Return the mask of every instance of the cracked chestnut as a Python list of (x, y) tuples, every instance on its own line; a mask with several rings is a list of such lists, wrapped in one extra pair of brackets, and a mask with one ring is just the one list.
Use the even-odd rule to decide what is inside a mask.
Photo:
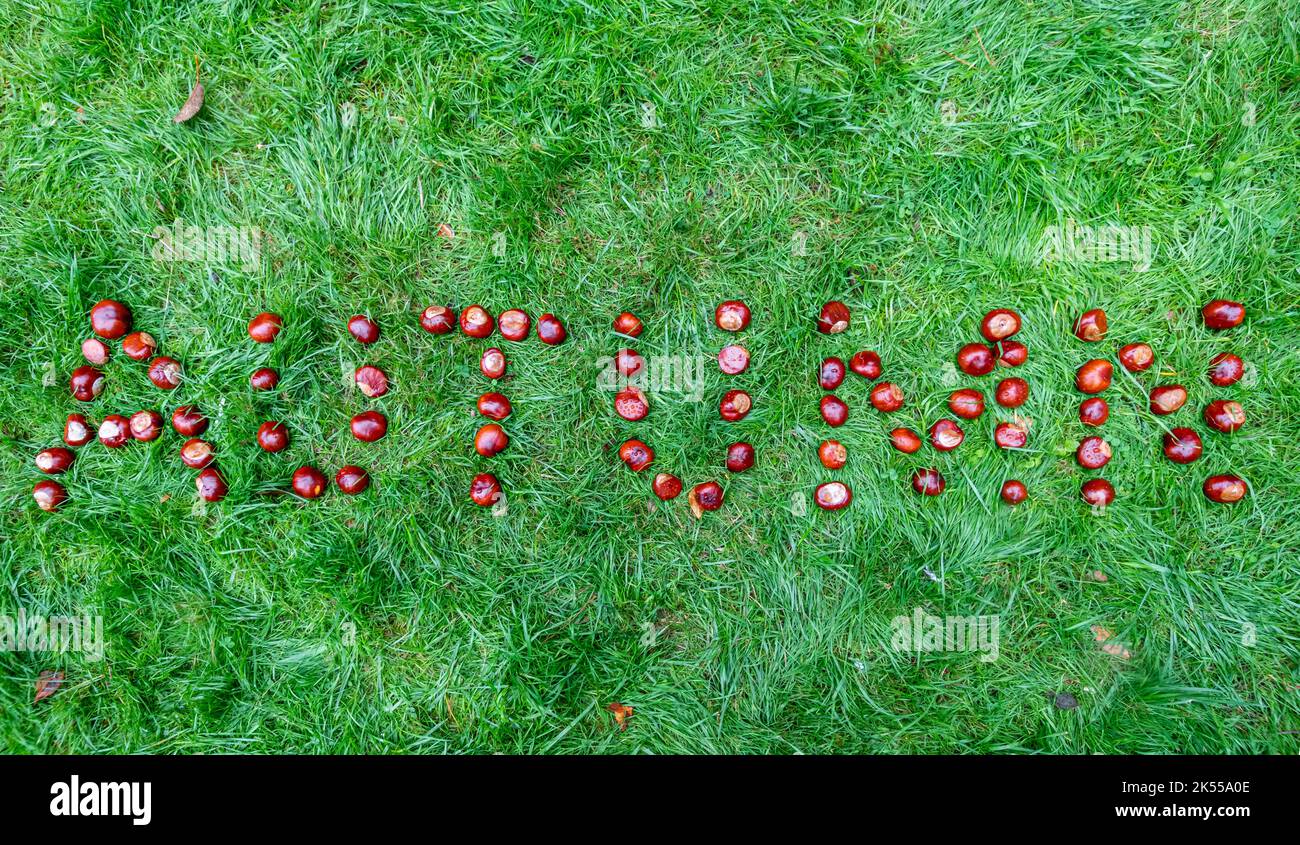
[(259, 427), (256, 434), (256, 440), (260, 448), (268, 452), (276, 453), (281, 451), (289, 445), (290, 437), (288, 429), (283, 423), (276, 421), (265, 421)]
[(1168, 415), (1177, 411), (1186, 403), (1188, 396), (1187, 390), (1182, 385), (1160, 385), (1152, 389), (1149, 396), (1149, 408), (1152, 413), (1158, 415)]
[(815, 490), (815, 500), (817, 505), (824, 510), (838, 510), (848, 506), (852, 500), (852, 491), (844, 482), (835, 481), (821, 484)]
[(818, 381), (823, 390), (834, 390), (843, 382), (846, 371), (845, 364), (840, 358), (831, 356), (824, 359), (820, 364)]
[(264, 312), (254, 317), (248, 325), (247, 331), (253, 341), (259, 343), (270, 343), (274, 341), (282, 328), (282, 320), (279, 315), (268, 312)]
[(1239, 325), (1244, 319), (1245, 309), (1243, 304), (1235, 301), (1220, 299), (1216, 299), (1206, 304), (1202, 310), (1204, 324), (1209, 328), (1215, 330), (1225, 330)]
[(1218, 354), (1211, 360), (1208, 375), (1210, 382), (1214, 385), (1220, 387), (1229, 386), (1239, 381), (1244, 376), (1244, 364), (1241, 358), (1234, 354), (1225, 352)]
[(1081, 340), (1088, 342), (1096, 342), (1102, 340), (1107, 333), (1108, 327), (1106, 313), (1101, 309), (1091, 309), (1083, 313), (1077, 320), (1074, 327), (1074, 335)]
[(960, 389), (951, 394), (948, 401), (949, 409), (960, 418), (968, 420), (976, 419), (983, 414), (985, 407), (985, 399), (979, 391), (971, 389)]
[(484, 457), (491, 457), (506, 449), (509, 444), (509, 439), (502, 427), (496, 423), (488, 423), (479, 428), (474, 439), (474, 446), (477, 453)]
[(359, 466), (351, 465), (345, 465), (338, 470), (335, 477), (336, 485), (342, 493), (349, 495), (355, 495), (365, 491), (370, 485), (370, 477), (367, 471)]
[(132, 319), (131, 309), (124, 304), (113, 300), (105, 299), (95, 304), (92, 308), (90, 314), (92, 331), (100, 337), (110, 340), (120, 338), (130, 330)]
[(1233, 433), (1242, 427), (1246, 420), (1243, 406), (1236, 401), (1224, 400), (1215, 400), (1208, 404), (1204, 410), (1203, 417), (1206, 424), (1210, 427), (1222, 433)]
[(1244, 480), (1234, 475), (1225, 474), (1208, 477), (1203, 484), (1203, 492), (1207, 499), (1216, 503), (1230, 504), (1240, 500), (1247, 495), (1248, 488)]
[(720, 401), (719, 412), (722, 419), (729, 422), (736, 422), (745, 418), (752, 409), (753, 403), (749, 394), (741, 390), (728, 390)]
[(388, 379), (384, 371), (377, 367), (370, 365), (363, 365), (356, 370), (354, 375), (355, 383), (362, 394), (370, 398), (377, 398), (387, 394), (389, 387)]
[(99, 370), (92, 366), (84, 365), (73, 370), (70, 379), (70, 388), (72, 396), (79, 401), (88, 402), (100, 395), (104, 386), (104, 376)]
[(982, 376), (992, 372), (996, 365), (996, 357), (992, 348), (978, 343), (971, 343), (964, 346), (958, 351), (956, 359), (958, 367), (962, 372), (972, 376)]
[(1203, 451), (1203, 445), (1200, 436), (1191, 428), (1179, 427), (1163, 434), (1163, 453), (1170, 461), (1180, 464), (1190, 463), (1198, 459)]
[(55, 481), (44, 479), (36, 483), (33, 489), (33, 497), (41, 510), (48, 512), (55, 512), (68, 498), (66, 489), (59, 483)]
[(129, 419), (120, 415), (113, 414), (105, 417), (99, 426), (98, 439), (103, 445), (109, 448), (121, 448), (131, 439)]
[(891, 413), (900, 410), (904, 403), (904, 395), (902, 389), (896, 384), (889, 382), (882, 382), (875, 385), (872, 389), (869, 396), (871, 403), (875, 409), (883, 413)]
[(527, 313), (520, 309), (510, 309), (501, 313), (498, 317), (497, 324), (498, 330), (506, 340), (514, 342), (522, 341), (527, 338), (531, 324), (531, 320)]
[(292, 475), (291, 484), (293, 492), (304, 499), (315, 499), (320, 497), (327, 487), (328, 481), (324, 474), (314, 466), (305, 465), (298, 468)]
[(641, 472), (653, 462), (654, 456), (654, 450), (642, 441), (637, 439), (629, 439), (620, 446), (619, 457), (633, 472)]

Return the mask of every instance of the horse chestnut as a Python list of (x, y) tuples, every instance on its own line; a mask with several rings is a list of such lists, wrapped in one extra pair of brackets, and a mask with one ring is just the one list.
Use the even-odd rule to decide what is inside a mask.
[(617, 414), (624, 419), (633, 422), (638, 421), (648, 415), (648, 403), (645, 395), (638, 387), (629, 385), (615, 395), (615, 409)]
[(977, 376), (986, 375), (996, 367), (996, 357), (992, 348), (978, 343), (971, 343), (962, 347), (957, 354), (957, 364), (960, 370), (968, 375)]
[(849, 410), (847, 404), (834, 395), (828, 395), (821, 398), (819, 407), (821, 415), (827, 424), (836, 427), (843, 425), (847, 420)]
[(371, 344), (379, 340), (380, 332), (378, 324), (366, 316), (356, 315), (349, 319), (347, 326), (349, 333), (359, 342), (363, 344)]
[(1109, 361), (1101, 359), (1093, 359), (1080, 366), (1076, 374), (1076, 386), (1079, 391), (1088, 394), (1100, 393), (1110, 387), (1113, 374), (1113, 366)]
[(657, 473), (652, 482), (652, 490), (658, 498), (665, 501), (673, 499), (680, 495), (683, 486), (680, 479), (669, 473)]
[(743, 390), (729, 390), (724, 395), (720, 403), (719, 412), (722, 419), (729, 422), (736, 422), (745, 418), (753, 407), (752, 398)]
[(733, 344), (725, 347), (718, 354), (719, 369), (725, 374), (734, 375), (744, 372), (749, 364), (750, 356), (747, 350), (742, 346)]
[(849, 505), (852, 500), (852, 492), (846, 484), (837, 481), (820, 484), (816, 489), (814, 497), (817, 505), (824, 510), (839, 510)]
[(741, 331), (749, 325), (751, 318), (750, 308), (743, 301), (735, 300), (729, 300), (721, 303), (715, 308), (715, 323), (719, 329), (732, 332)]
[(1002, 380), (998, 385), (995, 392), (995, 399), (1000, 405), (1010, 408), (1016, 408), (1023, 404), (1028, 398), (1029, 387), (1027, 382), (1023, 379), (1016, 377)]
[(1086, 469), (1098, 469), (1106, 465), (1112, 457), (1112, 448), (1101, 436), (1091, 436), (1082, 440), (1076, 451), (1076, 459), (1079, 465)]
[(511, 402), (502, 393), (490, 392), (480, 396), (477, 402), (477, 408), (480, 414), (498, 422), (509, 416), (512, 411)]
[(209, 421), (203, 413), (196, 406), (184, 405), (175, 409), (172, 416), (172, 425), (177, 433), (186, 437), (200, 436), (208, 429)]
[(1112, 485), (1107, 480), (1100, 478), (1093, 478), (1083, 483), (1080, 489), (1082, 500), (1095, 507), (1104, 507), (1109, 505), (1114, 501), (1115, 491)]
[(827, 469), (839, 469), (847, 464), (847, 448), (833, 438), (821, 442), (818, 448), (818, 458)]
[(470, 498), (477, 505), (484, 507), (494, 505), (502, 495), (502, 488), (495, 476), (489, 473), (480, 473), (473, 477), (470, 488)]
[(95, 304), (90, 311), (91, 325), (93, 333), (103, 338), (112, 340), (121, 337), (130, 330), (132, 319), (131, 309), (124, 304), (113, 300), (105, 299)]
[(70, 381), (70, 387), (72, 396), (79, 401), (87, 402), (92, 400), (102, 393), (104, 382), (103, 374), (95, 367), (84, 365), (72, 370)]
[(1074, 334), (1081, 340), (1088, 342), (1096, 342), (1103, 339), (1108, 329), (1106, 313), (1101, 309), (1091, 309), (1083, 313), (1076, 322), (1074, 328)]
[(82, 342), (81, 349), (83, 356), (87, 362), (93, 365), (104, 365), (109, 359), (110, 351), (108, 345), (98, 338), (88, 338)]
[(387, 418), (381, 413), (372, 410), (360, 413), (354, 416), (350, 423), (350, 428), (354, 437), (363, 442), (375, 442), (386, 435), (388, 428)]
[(844, 303), (839, 301), (831, 301), (824, 304), (820, 312), (817, 323), (817, 330), (824, 334), (835, 334), (845, 331), (850, 325), (850, 311)]
[(911, 481), (914, 490), (918, 493), (929, 496), (936, 496), (942, 493), (946, 486), (946, 481), (940, 472), (933, 468), (925, 468), (914, 471)]
[(139, 361), (147, 360), (155, 354), (157, 349), (157, 342), (151, 335), (145, 332), (136, 331), (125, 336), (122, 341), (122, 348), (125, 355), (132, 360)]
[(853, 372), (869, 380), (874, 380), (880, 377), (882, 373), (882, 365), (880, 357), (876, 352), (869, 350), (863, 350), (854, 354), (850, 360), (849, 367)]
[(844, 362), (837, 357), (827, 357), (821, 363), (819, 371), (819, 384), (823, 390), (834, 390), (843, 382), (846, 370)]
[(503, 451), (509, 444), (509, 439), (501, 426), (495, 423), (489, 423), (480, 427), (474, 438), (474, 446), (477, 453), (484, 457), (491, 457)]
[(1243, 321), (1245, 314), (1244, 305), (1238, 302), (1220, 299), (1216, 299), (1208, 303), (1203, 307), (1202, 312), (1204, 323), (1208, 328), (1215, 330), (1223, 330), (1237, 326)]
[(441, 335), (453, 332), (456, 324), (457, 315), (455, 311), (449, 307), (438, 305), (430, 305), (421, 313), (419, 321), (422, 328), (429, 333)]
[(1242, 405), (1236, 401), (1216, 400), (1207, 405), (1203, 413), (1204, 420), (1208, 426), (1222, 433), (1233, 433), (1244, 425), (1246, 418)]
[(482, 354), (480, 362), (480, 369), (483, 375), (490, 379), (499, 379), (504, 375), (507, 367), (507, 362), (503, 351), (495, 347), (488, 349)]
[(1021, 319), (1015, 311), (1003, 308), (990, 311), (984, 317), (981, 324), (981, 332), (985, 339), (991, 342), (1001, 341), (1017, 333), (1021, 328)]
[(710, 481), (696, 485), (688, 495), (693, 509), (697, 508), (702, 511), (716, 511), (722, 507), (724, 499), (724, 491), (720, 484), (714, 481)]
[(615, 356), (615, 365), (619, 376), (625, 379), (633, 377), (645, 367), (645, 360), (632, 349), (620, 349)]
[(65, 444), (74, 447), (79, 447), (90, 441), (93, 437), (88, 420), (81, 414), (69, 414), (66, 420), (63, 437)]
[(256, 435), (257, 444), (264, 450), (273, 453), (280, 452), (289, 445), (290, 436), (287, 428), (283, 423), (276, 421), (264, 421), (258, 429)]
[(1079, 410), (1079, 419), (1085, 425), (1096, 427), (1105, 423), (1109, 415), (1109, 408), (1106, 401), (1098, 397), (1094, 397), (1084, 400), (1081, 404)]
[(642, 441), (637, 439), (629, 439), (620, 446), (619, 453), (620, 458), (633, 472), (640, 472), (652, 463), (654, 458), (654, 450)]
[(65, 472), (71, 466), (75, 459), (75, 453), (64, 447), (51, 447), (38, 452), (35, 458), (35, 464), (40, 471), (46, 474), (57, 474)]
[(159, 356), (150, 363), (148, 371), (148, 378), (157, 388), (165, 390), (172, 390), (180, 384), (182, 376), (180, 363), (171, 358), (164, 356)]
[(911, 454), (919, 451), (923, 444), (918, 434), (908, 428), (901, 427), (893, 429), (890, 433), (891, 445), (897, 450), (906, 454)]
[(752, 445), (746, 442), (736, 442), (727, 447), (725, 464), (728, 471), (733, 472), (743, 472), (753, 467), (755, 460), (755, 451)]
[(1181, 464), (1191, 463), (1201, 456), (1203, 449), (1202, 439), (1193, 429), (1180, 427), (1173, 429), (1163, 435), (1163, 453), (1170, 461)]
[(1023, 502), (1027, 497), (1027, 488), (1025, 484), (1018, 480), (1007, 480), (1002, 485), (1000, 491), (1001, 498), (1008, 504), (1014, 506)]
[(119, 448), (125, 445), (131, 438), (129, 420), (121, 415), (114, 414), (105, 417), (101, 423), (98, 432), (99, 441), (108, 448)]
[(538, 318), (537, 327), (537, 335), (542, 342), (551, 345), (559, 345), (567, 339), (567, 332), (562, 322), (552, 314), (544, 313)]
[(292, 476), (291, 483), (293, 492), (302, 498), (309, 499), (319, 498), (325, 491), (328, 481), (322, 472), (313, 466), (306, 465), (296, 469)]
[(930, 432), (930, 440), (935, 449), (942, 451), (950, 451), (958, 447), (964, 441), (964, 432), (956, 422), (948, 419), (941, 419), (932, 425)]
[(282, 328), (282, 321), (280, 316), (274, 313), (264, 312), (254, 317), (248, 325), (248, 334), (253, 341), (259, 343), (270, 343), (274, 341)]
[(630, 312), (622, 312), (615, 319), (613, 325), (615, 332), (632, 337), (637, 337), (643, 332), (643, 325), (639, 318)]
[(191, 438), (182, 444), (180, 451), (182, 462), (188, 467), (195, 469), (200, 469), (208, 466), (213, 460), (213, 450), (210, 444), (198, 438)]
[(870, 403), (880, 412), (889, 413), (900, 410), (904, 403), (904, 395), (902, 389), (896, 384), (889, 382), (882, 382), (875, 385), (870, 392)]
[(495, 326), (495, 321), (486, 309), (479, 305), (472, 305), (462, 311), (459, 319), (461, 331), (468, 336), (480, 339), (485, 338), (492, 334)]
[(272, 390), (278, 385), (279, 379), (279, 375), (277, 371), (271, 368), (264, 367), (256, 370), (250, 375), (250, 386), (255, 390), (261, 391)]
[(510, 309), (500, 314), (497, 321), (498, 330), (505, 339), (514, 342), (522, 341), (527, 338), (531, 323), (530, 319), (527, 313), (519, 309)]
[(47, 479), (43, 479), (35, 484), (33, 491), (33, 497), (41, 510), (48, 512), (56, 511), (68, 498), (66, 489), (60, 483)]
[(949, 408), (958, 417), (966, 420), (977, 419), (985, 411), (985, 401), (983, 396), (979, 391), (971, 389), (960, 389), (951, 394), (948, 401)]
[(129, 427), (131, 435), (135, 440), (143, 442), (150, 442), (157, 439), (162, 434), (163, 419), (158, 412), (150, 410), (142, 410), (133, 414), (129, 419)]
[(997, 446), (1004, 449), (1019, 449), (1024, 448), (1027, 442), (1027, 429), (1022, 425), (1016, 423), (1002, 422), (995, 427), (994, 439)]
[(198, 497), (209, 502), (219, 502), (227, 496), (228, 488), (224, 478), (216, 468), (209, 467), (204, 469), (197, 475), (195, 483)]
[(343, 494), (355, 495), (365, 491), (370, 486), (370, 477), (366, 469), (353, 465), (346, 465), (339, 469), (335, 477), (335, 484)]
[(1008, 340), (1001, 343), (1001, 352), (998, 360), (1002, 365), (1009, 366), (1019, 366), (1024, 364), (1027, 360), (1028, 351), (1026, 345), (1016, 341)]
[(1154, 362), (1154, 353), (1150, 346), (1144, 343), (1131, 343), (1121, 348), (1118, 354), (1119, 361), (1124, 368), (1130, 372), (1140, 372), (1150, 368)]
[(356, 370), (354, 376), (357, 387), (364, 395), (370, 398), (377, 398), (387, 394), (389, 387), (388, 378), (382, 369), (369, 365), (363, 365)]
[(1149, 398), (1149, 406), (1152, 413), (1158, 415), (1166, 415), (1171, 414), (1178, 410), (1186, 403), (1188, 396), (1186, 389), (1180, 385), (1159, 385), (1151, 390)]
[(1223, 474), (1209, 477), (1203, 484), (1203, 494), (1210, 500), (1217, 503), (1233, 503), (1242, 499), (1247, 495), (1248, 489), (1245, 481), (1234, 475)]
[(1244, 364), (1241, 358), (1233, 353), (1218, 353), (1211, 361), (1208, 376), (1211, 383), (1216, 386), (1223, 387), (1232, 385), (1241, 379), (1244, 374)]

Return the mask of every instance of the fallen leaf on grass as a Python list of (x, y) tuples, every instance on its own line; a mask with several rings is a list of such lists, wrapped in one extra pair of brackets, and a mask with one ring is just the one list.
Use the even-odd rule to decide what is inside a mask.
[(1101, 650), (1105, 653), (1124, 660), (1130, 659), (1132, 653), (1123, 644), (1116, 642), (1109, 642), (1114, 636), (1109, 630), (1101, 626), (1095, 625), (1090, 627), (1094, 634), (1096, 642), (1101, 643)]
[(692, 515), (697, 520), (702, 519), (703, 510), (699, 502), (694, 489), (692, 489), (688, 494), (688, 501)]
[(617, 724), (620, 730), (626, 730), (627, 726), (626, 721), (634, 712), (634, 707), (615, 702), (608, 705), (606, 709), (613, 713)]
[(173, 118), (173, 122), (178, 124), (186, 122), (193, 118), (203, 106), (205, 91), (204, 87), (199, 81), (199, 61), (196, 55), (195, 59), (196, 77), (195, 82), (187, 99), (179, 111)]
[(437, 228), (437, 235), (443, 239), (450, 240), (454, 237), (454, 230), (446, 223), (440, 223)]
[(64, 673), (51, 670), (43, 670), (39, 675), (35, 685), (36, 689), (34, 703), (38, 702), (53, 695), (61, 686), (64, 680)]

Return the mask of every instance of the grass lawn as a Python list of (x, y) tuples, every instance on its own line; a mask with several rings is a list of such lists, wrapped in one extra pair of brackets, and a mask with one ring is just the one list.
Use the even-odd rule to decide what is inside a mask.
[[(1293, 753), (1300, 749), (1300, 276), (1300, 17), (1293, 2), (657, 2), (325, 3), (14, 0), (0, 10), (0, 615), (102, 615), (106, 656), (0, 651), (0, 749), (16, 752), (803, 752)], [(53, 516), (34, 507), (35, 452), (59, 443), (64, 419), (195, 403), (208, 411), (230, 497), (200, 508), (175, 435), (113, 451), (91, 442), (64, 478), (71, 499)], [(634, 310), (647, 324), (635, 346), (644, 356), (711, 357), (733, 337), (713, 327), (713, 306), (732, 297), (751, 304), (750, 370), (734, 377), (705, 366), (700, 397), (665, 391), (642, 423), (624, 423), (600, 384), (601, 360), (629, 342), (610, 330), (617, 312)], [(510, 449), (489, 460), (473, 453), (482, 340), (423, 333), (416, 317), (427, 304), (474, 304), (561, 316), (569, 342), (507, 344)], [(1139, 339), (1156, 348), (1157, 367), (1133, 377), (1119, 371), (1108, 393), (1116, 504), (1097, 514), (1081, 501), (1075, 367)], [(988, 308), (1022, 313), (1032, 435), (1023, 453), (994, 447), (996, 375), (970, 379), (950, 366)], [(179, 390), (163, 394), (115, 346), (104, 395), (87, 406), (67, 394), (92, 303), (120, 298), (187, 375)], [(848, 375), (847, 467), (834, 475), (819, 464), (818, 361), (874, 348), (908, 403), (893, 416), (872, 411), (863, 379)], [(998, 617), (999, 652), (895, 650), (892, 619), (916, 613)], [(891, 427), (929, 428), (956, 386), (980, 388), (991, 401), (956, 452), (903, 455), (887, 445)], [(155, 260), (153, 235), (179, 221), (198, 228), (249, 227), (263, 234), (257, 259)], [(1040, 251), (1050, 227), (1116, 225), (1150, 236), (1149, 265)], [(368, 466), (372, 490), (309, 502), (277, 494), (300, 464)], [(725, 507), (696, 521), (682, 498), (661, 504), (649, 492), (655, 469), (726, 485)], [(1209, 431), (1199, 412), (1214, 397), (1241, 400), (1249, 423), (1233, 437)], [(1164, 425), (1196, 428), (1206, 453), (1187, 467), (1160, 456)], [(1205, 330), (1198, 308), (1217, 296), (1246, 302), (1247, 322), (1226, 334)], [(509, 507), (498, 516), (467, 501), (470, 477), (489, 468), (502, 479)], [(1248, 479), (1252, 495), (1232, 507), (1208, 503), (1200, 482), (1223, 471)], [(1209, 357), (1227, 349), (1252, 365), (1242, 384), (1214, 389), (1203, 375)], [(1174, 380), (1188, 386), (1189, 405), (1166, 419), (1146, 411), (1145, 389)], [(808, 506), (813, 487), (835, 475), (853, 487), (852, 507), (832, 514)], [(349, 435), (349, 416), (370, 407), (389, 415), (389, 436), (368, 446)], [(1085, 345), (1071, 335), (1073, 317), (1093, 306), (1109, 313), (1108, 340)], [(363, 362), (384, 367), (395, 389), (368, 401), (347, 378)], [(635, 435), (655, 447), (656, 464), (638, 476), (618, 462), (617, 444)], [(271, 347), (249, 342), (246, 323), (264, 309), (283, 314), (286, 329)], [(739, 424), (718, 419), (718, 397), (732, 386), (750, 391), (756, 408)], [(294, 439), (279, 455), (259, 451), (252, 435), (266, 419), (283, 420)], [(813, 320), (829, 298), (853, 308), (847, 333), (818, 335)], [(721, 469), (725, 445), (742, 438), (757, 447), (757, 466), (738, 476)], [(910, 472), (933, 464), (949, 481), (937, 499), (914, 494)], [(364, 349), (342, 327), (353, 313), (372, 314), (384, 335)], [(197, 55), (207, 96), (195, 120), (172, 123), (194, 80)], [(67, 673), (62, 689), (34, 706), (33, 683), (46, 668)], [(276, 392), (253, 394), (246, 378), (263, 364), (281, 369)], [(1006, 478), (1026, 482), (1030, 500), (1013, 510), (997, 498)], [(608, 704), (635, 708), (620, 730)]]

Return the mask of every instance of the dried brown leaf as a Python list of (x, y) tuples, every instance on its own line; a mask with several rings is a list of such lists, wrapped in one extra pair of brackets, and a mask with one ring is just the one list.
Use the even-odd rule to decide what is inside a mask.
[(621, 730), (626, 730), (627, 726), (627, 719), (635, 712), (632, 706), (625, 705), (620, 702), (615, 702), (608, 705), (606, 709), (613, 713), (617, 724)]
[(51, 670), (42, 670), (39, 675), (35, 685), (36, 690), (34, 703), (38, 702), (53, 695), (61, 686), (65, 678), (64, 673)]
[(201, 83), (196, 82), (193, 87), (187, 99), (179, 111), (173, 118), (174, 123), (180, 124), (188, 121), (194, 117), (203, 106), (205, 90)]
[(702, 519), (703, 510), (699, 502), (694, 489), (692, 489), (688, 494), (688, 501), (692, 515), (697, 520)]

